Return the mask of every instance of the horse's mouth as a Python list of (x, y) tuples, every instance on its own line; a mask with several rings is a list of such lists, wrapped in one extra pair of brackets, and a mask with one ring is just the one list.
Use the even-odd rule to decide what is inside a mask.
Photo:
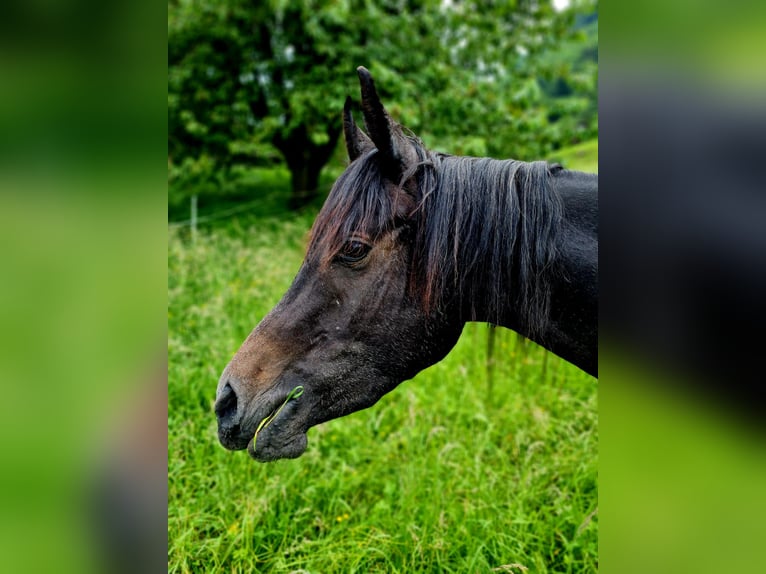
[(286, 458), (297, 458), (307, 449), (306, 429), (302, 427), (297, 416), (298, 405), (293, 402), (288, 402), (279, 412), (273, 411), (269, 418), (276, 414), (271, 420), (253, 435), (247, 446), (248, 453), (252, 458), (261, 462), (266, 462)]
[(268, 462), (280, 459), (299, 457), (307, 449), (307, 437), (304, 431), (291, 436), (285, 441), (278, 436), (274, 442), (279, 444), (273, 444), (264, 440), (264, 438), (260, 435), (249, 442), (247, 448), (248, 454), (254, 459), (260, 462)]

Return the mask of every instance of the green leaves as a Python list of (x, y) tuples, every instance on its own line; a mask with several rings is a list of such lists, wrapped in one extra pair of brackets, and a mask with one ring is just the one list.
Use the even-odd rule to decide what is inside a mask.
[[(220, 167), (231, 163), (265, 165), (280, 153), (296, 180), (298, 165), (309, 165), (315, 173), (333, 156), (326, 149), (337, 144), (342, 105), (347, 94), (359, 99), (355, 68), (363, 64), (372, 71), (382, 98), (393, 117), (418, 134), (428, 134), (427, 145), (447, 151), (448, 143), (461, 138), (477, 138), (466, 147), (500, 157), (538, 159), (560, 145), (596, 136), (596, 106), (578, 107), (575, 119), (557, 126), (561, 113), (548, 114), (563, 94), (595, 101), (597, 23), (577, 24), (574, 9), (558, 14), (548, 2), (490, 2), (476, 0), (446, 4), (438, 0), (381, 3), (352, 0), (324, 3), (305, 0), (252, 3), (246, 0), (180, 0), (168, 6), (168, 88), (169, 158), (174, 165), (205, 154)], [(596, 10), (585, 2), (577, 6), (584, 15)]]

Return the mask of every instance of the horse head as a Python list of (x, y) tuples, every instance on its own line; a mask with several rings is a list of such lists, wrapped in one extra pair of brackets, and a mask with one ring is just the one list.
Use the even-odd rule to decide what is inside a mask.
[[(412, 270), (422, 191), (418, 171), (426, 156), (423, 148), (392, 119), (381, 104), (370, 73), (362, 67), (358, 69), (366, 134), (354, 123), (349, 97), (343, 112), (344, 132), (350, 163), (333, 187), (312, 228), (308, 250), (300, 270), (285, 295), (248, 336), (224, 370), (218, 384), (215, 407), (220, 442), (228, 449), (247, 449), (250, 455), (260, 461), (299, 457), (307, 447), (306, 432), (310, 427), (369, 407), (403, 381), (442, 359), (457, 341), (464, 323), (444, 305), (427, 305)], [(299, 400), (289, 400), (290, 392), (297, 387), (304, 388)]]

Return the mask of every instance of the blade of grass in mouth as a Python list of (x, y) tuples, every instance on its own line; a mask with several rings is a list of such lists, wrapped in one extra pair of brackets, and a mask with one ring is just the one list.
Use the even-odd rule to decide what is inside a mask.
[(299, 398), (303, 394), (304, 388), (303, 386), (295, 386), (288, 394), (283, 403), (279, 406), (277, 410), (270, 415), (264, 418), (256, 429), (253, 439), (253, 451), (256, 447), (258, 433), (269, 425), (275, 419), (290, 400)]

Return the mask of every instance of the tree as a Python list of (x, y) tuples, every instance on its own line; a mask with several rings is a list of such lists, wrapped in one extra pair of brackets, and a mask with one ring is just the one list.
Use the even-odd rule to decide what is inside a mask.
[(254, 163), (269, 157), (269, 145), (279, 151), (291, 173), (291, 207), (297, 208), (314, 198), (319, 186), (319, 173), (335, 149), (341, 132), (339, 112), (351, 78), (356, 65), (364, 61), (371, 20), (377, 14), (363, 2), (328, 3), (324, 5), (312, 2), (275, 2), (253, 3), (241, 0), (202, 0), (179, 0), (169, 5), (169, 153), (175, 162), (187, 158), (206, 158), (215, 169), (227, 168), (234, 162)]
[[(363, 64), (373, 72), (389, 110), (411, 129), (447, 142), (471, 133), (474, 143), (508, 125), (521, 146), (539, 133), (545, 113), (535, 108), (543, 99), (534, 88), (535, 55), (565, 36), (569, 19), (555, 13), (548, 2), (523, 1), (500, 3), (482, 0), (445, 4), (436, 0), (343, 1), (271, 0), (255, 3), (244, 0), (171, 0), (169, 7), (169, 154), (172, 162), (224, 171), (234, 164), (273, 161), (276, 152), (291, 171), (291, 207), (297, 208), (311, 201), (318, 193), (320, 172), (335, 150), (341, 133), (340, 113), (346, 94), (357, 94), (355, 67)], [(466, 146), (469, 152), (482, 151), (482, 143)]]

